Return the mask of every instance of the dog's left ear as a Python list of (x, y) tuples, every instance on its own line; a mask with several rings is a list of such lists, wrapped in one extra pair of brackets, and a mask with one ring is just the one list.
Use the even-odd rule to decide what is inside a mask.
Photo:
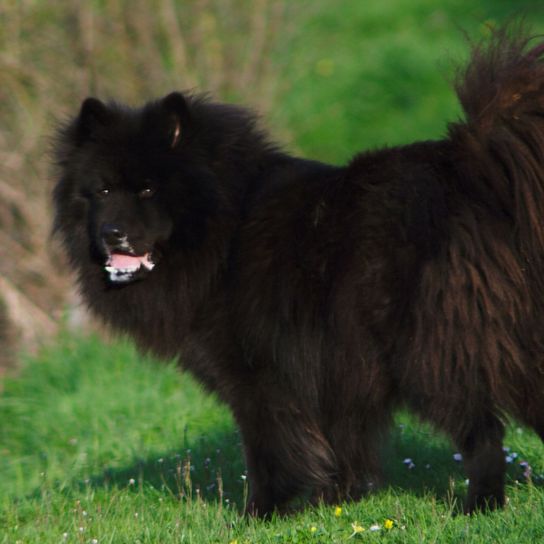
[(168, 143), (170, 148), (176, 148), (185, 136), (190, 123), (190, 117), (188, 107), (185, 99), (181, 93), (177, 92), (173, 92), (161, 100), (161, 107), (166, 115), (167, 125), (166, 129), (167, 131)]

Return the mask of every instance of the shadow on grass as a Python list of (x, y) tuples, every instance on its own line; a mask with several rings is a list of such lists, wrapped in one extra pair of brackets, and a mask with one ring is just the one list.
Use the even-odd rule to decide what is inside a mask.
[[(201, 500), (213, 503), (220, 501), (227, 502), (241, 511), (247, 494), (247, 484), (239, 433), (235, 431), (185, 438), (180, 450), (159, 452), (144, 459), (136, 459), (130, 465), (120, 468), (108, 468), (86, 480), (73, 482), (64, 492), (77, 493), (89, 488), (96, 489), (106, 489), (115, 488), (137, 493), (144, 489), (180, 500)], [(455, 511), (460, 510), (467, 488), (462, 463), (454, 460), (452, 447), (424, 425), (420, 425), (411, 426), (397, 425), (391, 435), (389, 443), (384, 449), (385, 488), (391, 488), (398, 492), (406, 492), (419, 497), (433, 496), (438, 501), (450, 507), (454, 496), (456, 500)], [(508, 466), (507, 483), (526, 482), (518, 462)], [(541, 487), (543, 481), (538, 479), (532, 482)], [(414, 466), (410, 468), (404, 459), (410, 459)], [(38, 496), (42, 491), (36, 490)]]
[[(416, 424), (409, 427), (402, 424), (397, 426), (384, 453), (385, 485), (398, 491), (407, 491), (420, 497), (433, 496), (438, 501), (450, 506), (455, 498), (454, 513), (463, 513), (462, 507), (468, 488), (468, 482), (461, 459), (457, 460), (457, 453), (449, 441), (439, 435), (426, 424)], [(527, 473), (532, 484), (538, 487), (544, 487), (544, 479), (541, 475), (531, 474), (531, 469), (522, 464), (523, 457), (516, 452), (507, 450), (504, 454), (507, 458), (506, 485), (526, 485), (528, 482)]]
[(138, 458), (130, 465), (120, 468), (107, 468), (100, 474), (92, 476), (89, 480), (77, 482), (76, 487), (108, 488), (112, 487), (132, 489), (137, 492), (143, 487), (152, 488), (159, 492), (178, 499), (200, 499), (211, 502), (218, 501), (226, 501), (239, 507), (243, 504), (247, 488), (242, 450), (238, 431), (222, 432), (208, 436), (199, 436), (192, 439), (185, 439), (181, 448), (157, 453), (147, 458)]

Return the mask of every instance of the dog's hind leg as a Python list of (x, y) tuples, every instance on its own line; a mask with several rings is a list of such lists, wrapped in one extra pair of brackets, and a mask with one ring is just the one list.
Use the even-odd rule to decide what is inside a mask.
[[(481, 510), (491, 510), (502, 507), (505, 502), (504, 486), (506, 466), (505, 455), (503, 449), (504, 425), (492, 412), (467, 413), (466, 406), (449, 406), (447, 412), (443, 411), (444, 400), (436, 398), (432, 400), (421, 396), (418, 400), (416, 411), (420, 416), (448, 434), (453, 440), (456, 446), (462, 454), (466, 473), (469, 480), (468, 493), (464, 508), (466, 513), (470, 513)], [(481, 405), (491, 405), (491, 401), (483, 404)], [(470, 399), (465, 399), (466, 403), (470, 404)]]
[(480, 510), (500, 508), (505, 504), (504, 484), (506, 465), (502, 443), (504, 435), (504, 426), (494, 415), (488, 415), (480, 419), (474, 419), (471, 429), (463, 436), (458, 438), (456, 442), (463, 456), (465, 469), (469, 480), (468, 494), (465, 505), (465, 512), (470, 513)]

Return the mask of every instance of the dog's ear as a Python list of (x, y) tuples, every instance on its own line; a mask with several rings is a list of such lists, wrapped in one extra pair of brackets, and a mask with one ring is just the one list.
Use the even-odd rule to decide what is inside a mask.
[(99, 128), (106, 126), (111, 122), (112, 117), (112, 113), (104, 103), (97, 99), (92, 97), (89, 97), (84, 100), (81, 106), (80, 112), (76, 122), (77, 130), (77, 135), (79, 143), (83, 143), (87, 140), (92, 139), (93, 136)]
[(166, 116), (166, 133), (168, 140), (168, 145), (171, 149), (176, 148), (185, 136), (190, 124), (190, 119), (189, 110), (185, 99), (181, 93), (177, 92), (173, 92), (161, 100), (161, 107)]

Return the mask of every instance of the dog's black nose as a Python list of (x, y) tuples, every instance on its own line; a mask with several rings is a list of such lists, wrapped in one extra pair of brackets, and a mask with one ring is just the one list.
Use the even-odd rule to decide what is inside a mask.
[(101, 228), (101, 236), (105, 243), (112, 246), (120, 243), (126, 236), (122, 229), (117, 225), (109, 223), (104, 223)]

